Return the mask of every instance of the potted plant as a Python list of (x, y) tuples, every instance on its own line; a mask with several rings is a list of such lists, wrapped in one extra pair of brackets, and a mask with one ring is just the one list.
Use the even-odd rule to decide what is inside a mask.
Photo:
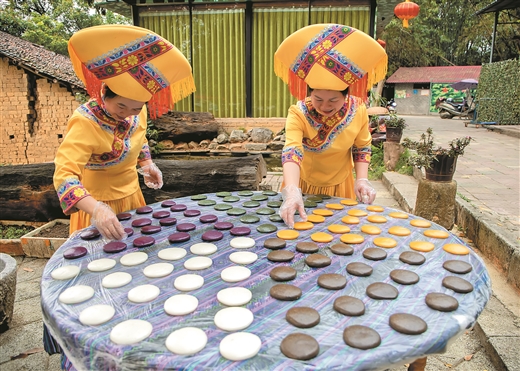
[(399, 143), (402, 137), (403, 129), (408, 126), (406, 123), (404, 118), (398, 117), (396, 113), (391, 113), (388, 117), (384, 119), (384, 123), (386, 126), (386, 141), (389, 142)]
[(456, 168), (456, 163), (458, 156), (462, 156), (466, 147), (469, 145), (472, 139), (471, 137), (460, 137), (450, 141), (447, 148), (436, 146), (433, 140), (433, 132), (432, 128), (428, 128), (421, 136), (418, 142), (406, 137), (403, 141), (403, 147), (416, 151), (408, 159), (409, 164), (416, 167), (425, 169), (426, 179), (434, 181), (451, 181)]

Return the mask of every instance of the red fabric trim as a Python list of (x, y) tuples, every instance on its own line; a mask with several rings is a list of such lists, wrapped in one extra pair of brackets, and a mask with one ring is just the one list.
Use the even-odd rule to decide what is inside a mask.
[(362, 78), (358, 80), (353, 84), (349, 86), (349, 94), (360, 98), (364, 101), (366, 100), (367, 96), (368, 87), (367, 86), (367, 74), (365, 74)]
[(289, 70), (289, 75), (288, 82), (289, 90), (292, 96), (293, 96), (299, 100), (304, 100), (307, 94), (307, 85), (304, 80), (303, 80), (296, 75), (292, 70)]
[(102, 81), (97, 78), (93, 73), (89, 71), (87, 67), (82, 63), (82, 71), (85, 79), (85, 83), (88, 93), (90, 97), (96, 99), (98, 102), (101, 101), (101, 93)]

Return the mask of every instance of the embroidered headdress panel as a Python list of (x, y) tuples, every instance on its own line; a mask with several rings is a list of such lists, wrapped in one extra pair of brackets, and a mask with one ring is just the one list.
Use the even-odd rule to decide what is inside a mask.
[(102, 83), (106, 84), (115, 93), (126, 98), (142, 102), (148, 102), (149, 110), (151, 117), (159, 116), (174, 108), (173, 104), (196, 90), (189, 63), (182, 53), (173, 45), (165, 39), (149, 30), (140, 27), (120, 25), (104, 25), (83, 29), (73, 35), (69, 41), (68, 49), (76, 74), (84, 82), (91, 97), (99, 97)]
[(387, 55), (379, 43), (363, 32), (351, 27), (337, 24), (317, 24), (302, 28), (289, 36), (284, 40), (275, 53), (275, 74), (288, 84), (292, 95), (301, 100), (305, 97), (307, 88), (343, 91), (348, 87), (351, 95), (356, 95), (365, 99), (367, 91), (371, 86), (385, 77), (387, 66)]

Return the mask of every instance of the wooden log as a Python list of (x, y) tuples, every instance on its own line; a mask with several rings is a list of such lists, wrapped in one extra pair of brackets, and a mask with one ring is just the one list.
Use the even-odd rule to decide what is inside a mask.
[[(214, 193), (220, 191), (253, 190), (259, 190), (259, 186), (267, 171), (266, 163), (261, 155), (253, 155), (242, 157), (233, 157), (222, 159), (207, 157), (202, 160), (154, 160), (163, 173), (164, 187), (160, 190), (153, 190), (146, 187), (140, 175), (140, 183), (146, 202), (149, 204), (163, 200), (203, 193)], [(53, 186), (52, 178), (54, 171), (54, 163), (43, 163), (39, 164), (6, 166), (0, 167), (0, 201), (1, 219), (8, 220), (35, 221), (47, 221), (66, 218), (63, 213)]]
[(259, 185), (267, 173), (267, 167), (265, 161), (261, 155), (253, 155), (249, 156), (218, 159), (202, 156), (197, 160), (154, 160), (163, 173), (164, 186), (159, 190), (148, 189), (141, 180), (141, 188), (147, 204), (149, 204), (167, 199), (205, 193), (213, 193), (221, 191), (252, 190), (259, 190)]
[(214, 117), (211, 113), (203, 112), (177, 112), (173, 111), (151, 122), (158, 132), (158, 140), (171, 140), (175, 143), (183, 142), (187, 143), (191, 141), (199, 142), (205, 139), (212, 140), (218, 136), (219, 128), (219, 124), (215, 121)]

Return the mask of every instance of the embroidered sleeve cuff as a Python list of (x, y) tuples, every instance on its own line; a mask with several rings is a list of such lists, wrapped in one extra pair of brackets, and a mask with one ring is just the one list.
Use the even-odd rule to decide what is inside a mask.
[(352, 150), (353, 158), (354, 162), (363, 162), (370, 163), (371, 155), (371, 148), (369, 147), (365, 147), (359, 148), (354, 146)]
[(287, 162), (293, 162), (301, 166), (301, 164), (303, 160), (303, 153), (300, 148), (294, 147), (284, 147), (282, 151), (282, 165)]
[(138, 161), (141, 162), (152, 158), (149, 146), (147, 143), (145, 143), (142, 148), (138, 157)]
[(88, 191), (84, 188), (80, 181), (76, 178), (68, 178), (58, 187), (57, 192), (61, 207), (65, 215), (69, 215), (78, 211), (78, 210), (75, 206), (76, 203), (82, 199), (90, 195)]

